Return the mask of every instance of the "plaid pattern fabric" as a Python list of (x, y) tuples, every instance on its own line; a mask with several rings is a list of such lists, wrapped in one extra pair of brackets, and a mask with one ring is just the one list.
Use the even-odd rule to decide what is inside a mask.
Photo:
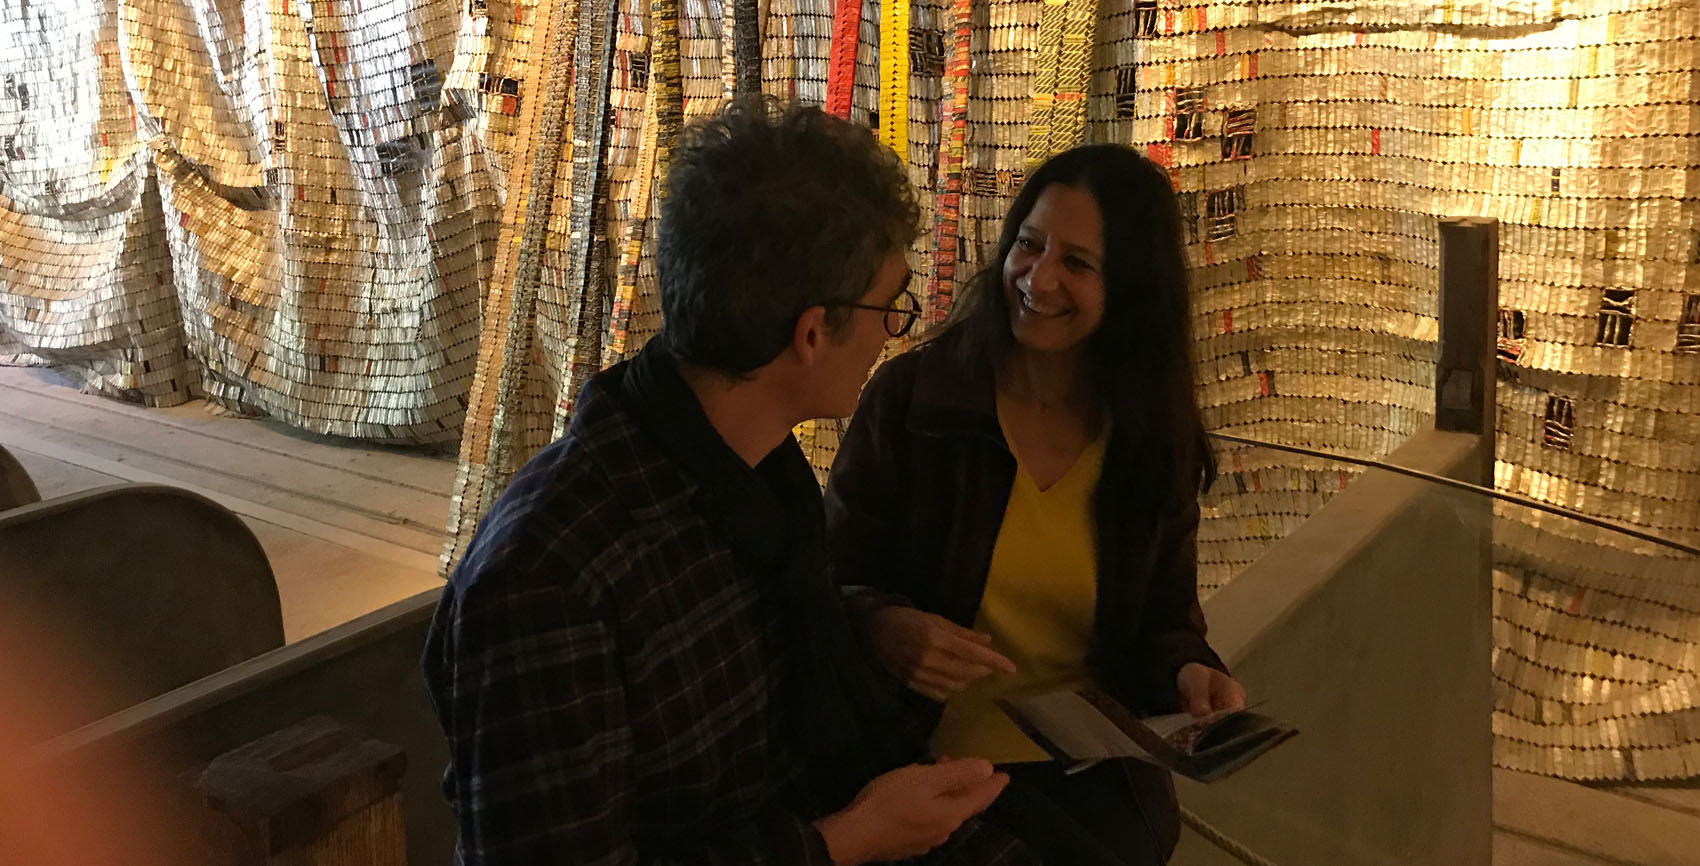
[[(461, 824), (456, 861), (465, 864), (829, 864), (824, 842), (809, 822), (826, 811), (808, 788), (800, 762), (777, 736), (768, 697), (785, 671), (770, 607), (703, 516), (701, 490), (614, 397), (622, 368), (616, 367), (587, 385), (569, 433), (534, 457), (490, 511), (445, 591), (428, 638), (423, 665), (435, 710), (448, 739), (450, 758), (443, 789)], [(1023, 847), (1002, 833), (972, 821), (927, 861), (990, 864), (1033, 862)]]

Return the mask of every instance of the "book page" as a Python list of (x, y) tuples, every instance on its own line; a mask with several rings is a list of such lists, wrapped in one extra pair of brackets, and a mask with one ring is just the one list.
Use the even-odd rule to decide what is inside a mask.
[(1208, 717), (1195, 717), (1188, 713), (1183, 712), (1174, 714), (1145, 717), (1141, 719), (1144, 724), (1157, 734), (1167, 739), (1177, 732), (1189, 726), (1199, 722), (1212, 722), (1223, 717), (1227, 713), (1221, 713)]
[[(1211, 782), (1231, 774), (1298, 732), (1290, 725), (1247, 710), (1224, 711), (1196, 718), (1186, 713), (1140, 718), (1099, 690), (1087, 689), (997, 699), (998, 703), (1020, 729), (1058, 760), (1088, 762), (1110, 758), (1138, 758), (1200, 781)], [(1212, 743), (1202, 754), (1193, 750), (1207, 736)]]
[(1116, 757), (1135, 757), (1151, 760), (1151, 756), (1089, 702), (1076, 693), (1066, 691), (1009, 698), (1005, 702), (1025, 727), (1034, 729), (1069, 756), (1078, 760)]
[(1174, 714), (1142, 718), (1140, 721), (1180, 752), (1190, 754), (1199, 739), (1217, 723), (1242, 711), (1222, 711), (1198, 718), (1186, 712)]

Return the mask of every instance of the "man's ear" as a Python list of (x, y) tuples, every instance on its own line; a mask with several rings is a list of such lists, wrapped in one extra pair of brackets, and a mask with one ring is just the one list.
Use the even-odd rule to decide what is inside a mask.
[(826, 319), (826, 308), (822, 306), (815, 306), (807, 309), (799, 316), (794, 326), (792, 348), (803, 366), (810, 366), (817, 360), (822, 349), (827, 345), (829, 337)]

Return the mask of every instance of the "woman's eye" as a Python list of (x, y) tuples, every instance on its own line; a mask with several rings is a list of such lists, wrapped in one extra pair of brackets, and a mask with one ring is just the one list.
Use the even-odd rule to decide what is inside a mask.
[(1017, 244), (1024, 250), (1032, 251), (1039, 248), (1039, 243), (1036, 239), (1029, 237), (1024, 236), (1018, 237)]

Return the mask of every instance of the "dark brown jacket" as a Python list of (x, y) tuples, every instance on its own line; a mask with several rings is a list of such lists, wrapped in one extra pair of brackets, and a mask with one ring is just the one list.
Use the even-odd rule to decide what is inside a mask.
[[(885, 363), (869, 383), (833, 466), (826, 496), (829, 569), (863, 611), (897, 597), (971, 629), (976, 618), (1017, 467), (997, 420), (993, 371), (966, 368), (956, 337), (948, 335)], [(1094, 504), (1098, 592), (1090, 664), (1097, 679), (1115, 698), (1147, 714), (1179, 710), (1176, 676), (1183, 664), (1195, 662), (1226, 670), (1205, 639), (1205, 626), (1196, 591), (1196, 541), (1199, 513), (1196, 501), (1168, 502), (1150, 492), (1163, 488), (1163, 477), (1139, 445), (1112, 431)], [(1134, 771), (1134, 784), (1159, 839), (1171, 847), (1179, 828), (1168, 774)]]

